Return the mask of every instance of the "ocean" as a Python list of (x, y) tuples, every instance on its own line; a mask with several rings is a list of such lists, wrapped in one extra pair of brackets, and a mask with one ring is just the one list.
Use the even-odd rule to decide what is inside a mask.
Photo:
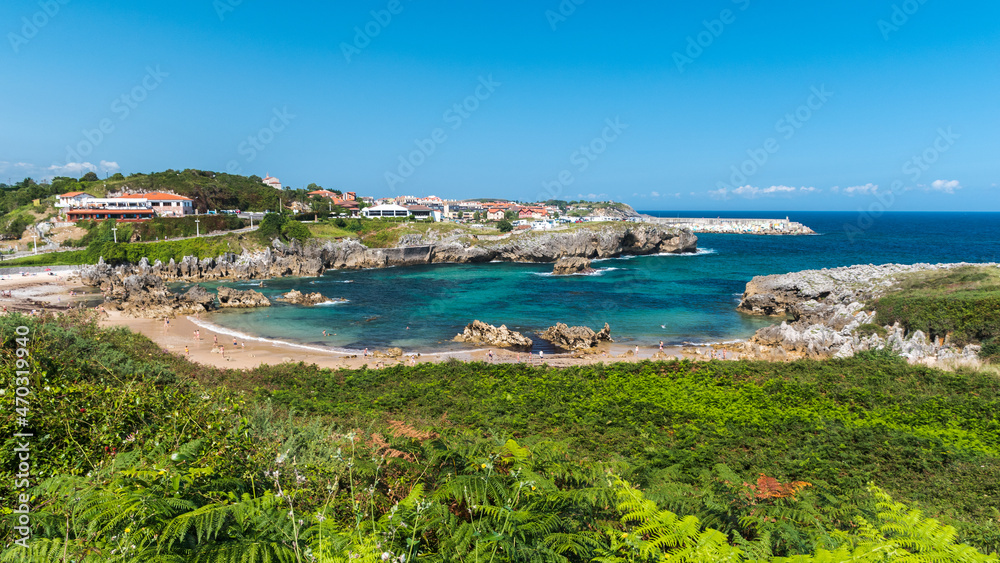
[[(451, 339), (474, 319), (520, 331), (536, 340), (537, 349), (552, 350), (535, 335), (557, 322), (599, 329), (608, 322), (616, 342), (644, 346), (709, 343), (745, 338), (773, 320), (739, 314), (735, 309), (746, 284), (753, 276), (870, 263), (1000, 262), (1000, 213), (888, 213), (875, 217), (852, 212), (775, 212), (728, 214), (707, 211), (681, 213), (681, 217), (789, 218), (811, 227), (818, 234), (806, 236), (776, 236), (699, 234), (697, 254), (632, 257), (595, 261), (596, 274), (553, 277), (550, 264), (517, 264), (437, 265), (368, 270), (330, 271), (320, 278), (268, 279), (262, 289), (254, 282), (211, 284), (258, 289), (272, 299), (293, 288), (348, 300), (342, 303), (302, 307), (275, 302), (270, 308), (222, 311), (208, 316), (207, 321), (243, 335), (340, 350), (381, 349), (395, 345), (410, 353), (468, 349)], [(640, 211), (655, 216), (679, 216), (673, 212)]]

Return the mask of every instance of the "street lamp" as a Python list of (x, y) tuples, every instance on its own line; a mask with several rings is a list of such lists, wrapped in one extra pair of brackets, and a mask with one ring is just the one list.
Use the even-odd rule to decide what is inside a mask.
[(199, 222), (200, 224), (200, 219), (196, 219), (195, 221), (196, 225), (196, 236), (200, 236), (200, 229)]
[(114, 237), (114, 242), (117, 243), (117, 226), (114, 226), (112, 229)]

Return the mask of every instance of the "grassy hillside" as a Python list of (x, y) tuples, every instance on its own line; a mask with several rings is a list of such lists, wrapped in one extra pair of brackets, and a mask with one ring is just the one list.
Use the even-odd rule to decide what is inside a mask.
[(198, 210), (203, 213), (209, 209), (237, 209), (245, 211), (279, 210), (279, 197), (284, 198), (286, 204), (289, 197), (294, 195), (287, 192), (281, 192), (261, 183), (260, 178), (255, 176), (247, 177), (216, 172), (188, 169), (183, 171), (170, 170), (147, 174), (133, 174), (126, 177), (116, 177), (100, 183), (107, 186), (107, 191), (119, 191), (126, 189), (133, 191), (170, 191), (193, 199)]
[[(18, 427), (14, 416), (0, 419), (3, 434), (32, 430), (33, 560), (58, 560), (64, 551), (76, 561), (216, 560), (223, 557), (281, 561), (592, 561), (775, 561), (801, 553), (795, 561), (893, 561), (914, 552), (913, 561), (987, 561), (928, 516), (958, 527), (956, 537), (988, 552), (1000, 547), (998, 379), (983, 373), (947, 373), (874, 358), (789, 364), (650, 362), (569, 369), (457, 363), (371, 370), (325, 370), (293, 363), (241, 372), (194, 365), (123, 329), (104, 330), (79, 315), (45, 322), (18, 316), (0, 317), (2, 376), (13, 382), (15, 368), (31, 372), (30, 426)], [(0, 496), (12, 499), (13, 446), (0, 451)], [(5, 508), (2, 561), (24, 560)], [(0, 395), (3, 411), (16, 412), (14, 391)], [(891, 501), (886, 493), (926, 511), (923, 516)], [(13, 339), (18, 326), (28, 327), (23, 341)]]
[(957, 344), (980, 343), (984, 346), (982, 357), (994, 360), (1000, 359), (1000, 279), (1000, 268), (992, 267), (970, 266), (949, 270), (911, 274), (902, 278), (897, 288), (873, 304), (877, 313), (876, 322), (881, 325), (890, 325), (898, 321), (908, 332), (922, 331), (931, 338), (949, 338)]

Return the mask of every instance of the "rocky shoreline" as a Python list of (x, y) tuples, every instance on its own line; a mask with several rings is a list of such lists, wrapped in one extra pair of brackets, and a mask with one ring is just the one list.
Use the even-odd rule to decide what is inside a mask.
[(963, 364), (978, 364), (979, 346), (969, 345), (959, 348), (944, 338), (931, 341), (920, 330), (908, 335), (900, 325), (877, 327), (874, 331), (858, 330), (864, 327), (873, 328), (876, 313), (867, 307), (868, 303), (886, 293), (898, 283), (900, 276), (917, 272), (943, 270), (967, 266), (998, 266), (994, 264), (951, 264), (877, 265), (859, 265), (832, 269), (810, 270), (786, 274), (754, 277), (748, 284), (737, 310), (752, 315), (781, 315), (789, 318), (778, 324), (758, 330), (748, 341), (728, 347), (749, 359), (777, 360), (843, 358), (868, 350), (890, 350), (913, 363), (933, 364), (940, 362)]
[(688, 230), (646, 225), (610, 225), (597, 230), (581, 229), (571, 232), (549, 233), (530, 233), (495, 242), (477, 245), (450, 242), (382, 249), (367, 247), (354, 240), (298, 243), (285, 244), (276, 240), (264, 251), (245, 251), (241, 254), (227, 253), (214, 258), (197, 259), (191, 255), (179, 261), (149, 263), (144, 257), (138, 264), (112, 266), (103, 262), (81, 268), (81, 278), (86, 285), (99, 286), (113, 278), (120, 280), (132, 275), (153, 275), (168, 281), (248, 280), (281, 277), (314, 277), (322, 275), (327, 269), (366, 269), (444, 263), (484, 263), (496, 261), (540, 263), (550, 263), (567, 256), (590, 259), (665, 253), (691, 253), (697, 251), (697, 237)]

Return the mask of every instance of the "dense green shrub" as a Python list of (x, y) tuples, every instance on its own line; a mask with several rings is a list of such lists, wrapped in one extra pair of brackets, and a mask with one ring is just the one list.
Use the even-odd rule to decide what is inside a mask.
[[(244, 372), (195, 365), (124, 329), (100, 329), (92, 319), (75, 315), (44, 321), (13, 315), (0, 317), (0, 376), (13, 381), (17, 325), (31, 328), (26, 363), (31, 374), (34, 481), (32, 560), (60, 560), (64, 551), (77, 561), (211, 560), (220, 556), (305, 561), (305, 549), (319, 561), (381, 561), (384, 556), (449, 561), (662, 561), (750, 561), (848, 561), (881, 561), (881, 551), (914, 561), (988, 561), (958, 539), (994, 552), (1000, 543), (994, 500), (1000, 497), (998, 405), (1000, 383), (989, 374), (944, 372), (898, 362), (859, 359), (781, 364), (746, 362), (683, 362), (599, 365), (567, 369), (453, 362), (373, 370), (325, 370), (302, 364), (264, 366)], [(14, 448), (0, 450), (0, 497), (11, 498)], [(9, 508), (0, 522), (5, 562), (26, 557), (12, 546)], [(894, 502), (870, 481), (958, 528), (953, 530)], [(15, 417), (0, 417), (0, 434), (14, 435)], [(14, 393), (0, 394), (0, 410), (15, 412)]]
[(884, 339), (888, 335), (887, 330), (883, 326), (872, 323), (866, 323), (868, 324), (863, 324), (858, 327), (857, 332), (858, 336), (867, 337), (876, 334)]
[(987, 341), (1000, 336), (1000, 273), (996, 269), (970, 266), (912, 277), (904, 281), (901, 287), (875, 301), (876, 323), (888, 326), (898, 321), (908, 332), (921, 330), (931, 338), (950, 337), (951, 341), (959, 345)]

